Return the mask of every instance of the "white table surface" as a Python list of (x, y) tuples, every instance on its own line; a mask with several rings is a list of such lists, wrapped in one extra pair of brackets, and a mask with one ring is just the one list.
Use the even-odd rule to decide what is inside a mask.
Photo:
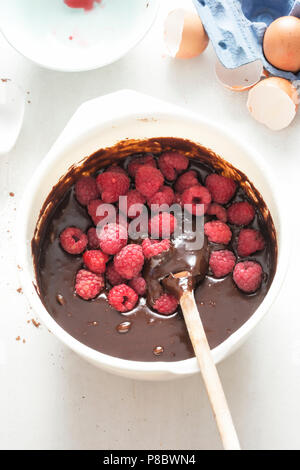
[[(175, 103), (228, 126), (255, 146), (273, 168), (278, 177), (278, 191), (289, 193), (292, 218), (290, 231), (300, 230), (298, 210), (300, 171), (300, 113), (288, 130), (274, 133), (252, 120), (245, 106), (247, 94), (233, 93), (219, 85), (214, 76), (214, 53), (211, 47), (200, 57), (187, 61), (175, 61), (165, 56), (161, 40), (162, 18), (178, 1), (162, 0), (160, 15), (147, 37), (123, 59), (112, 65), (96, 71), (70, 74), (43, 70), (18, 54), (0, 36), (0, 76), (15, 79), (28, 93), (24, 125), (14, 151), (0, 159), (0, 300), (0, 449), (221, 449), (219, 439), (200, 376), (169, 382), (146, 383), (123, 379), (103, 372), (88, 364), (64, 346), (43, 326), (37, 328), (27, 321), (36, 317), (19, 288), (18, 272), (13, 232), (17, 227), (16, 209), (32, 174), (78, 106), (86, 100), (123, 88), (131, 88)], [(299, 419), (300, 415), (300, 332), (299, 285), (300, 251), (295, 245), (285, 283), (273, 307), (245, 345), (218, 367), (241, 441), (243, 449), (300, 449)]]

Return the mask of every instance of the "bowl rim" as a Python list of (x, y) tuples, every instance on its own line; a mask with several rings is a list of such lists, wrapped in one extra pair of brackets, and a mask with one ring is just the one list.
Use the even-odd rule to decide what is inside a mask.
[(152, 17), (149, 17), (149, 20), (144, 30), (141, 30), (140, 34), (135, 37), (122, 51), (111, 58), (111, 59), (104, 62), (100, 62), (98, 63), (94, 62), (84, 67), (80, 66), (74, 66), (70, 67), (60, 66), (54, 65), (46, 61), (40, 60), (22, 50), (21, 48), (17, 47), (13, 39), (13, 36), (10, 36), (0, 22), (0, 32), (11, 47), (25, 58), (29, 60), (33, 63), (39, 66), (49, 70), (61, 72), (85, 72), (98, 69), (112, 64), (116, 62), (125, 56), (141, 42), (149, 31), (153, 25), (157, 17), (158, 11), (160, 7), (160, 0), (151, 0), (155, 3), (153, 9), (153, 13)]
[[(17, 245), (18, 261), (22, 269), (19, 273), (24, 292), (30, 303), (48, 329), (65, 344), (81, 356), (107, 370), (118, 373), (122, 370), (124, 375), (133, 371), (138, 374), (145, 375), (166, 373), (174, 377), (190, 375), (200, 371), (197, 361), (195, 357), (179, 361), (168, 361), (151, 362), (127, 360), (102, 353), (91, 348), (73, 337), (56, 322), (44, 306), (31, 279), (26, 248), (32, 242), (26, 239), (26, 233), (27, 221), (30, 216), (29, 210), (40, 180), (50, 165), (63, 153), (67, 152), (80, 143), (89, 139), (97, 132), (102, 131), (108, 126), (121, 124), (127, 119), (141, 119), (141, 113), (126, 111), (122, 115), (114, 119), (95, 124), (73, 136), (64, 142), (61, 148), (52, 147), (35, 171), (23, 195), (22, 201), (18, 211), (18, 231), (15, 232)], [(291, 243), (288, 243), (288, 216), (285, 210), (285, 196), (281, 194), (279, 198), (275, 191), (272, 195), (275, 204), (278, 209), (280, 228), (280, 238), (284, 240), (280, 245), (277, 258), (277, 266), (271, 286), (262, 302), (250, 318), (237, 330), (218, 346), (211, 350), (216, 364), (227, 357), (235, 350), (267, 313), (278, 295), (285, 276), (288, 265)], [(190, 121), (194, 124), (206, 126), (231, 141), (240, 148), (242, 152), (251, 158), (264, 175), (265, 179), (270, 187), (275, 187), (276, 178), (266, 162), (252, 146), (245, 143), (223, 125), (215, 122), (200, 115), (178, 109), (170, 111), (143, 111), (143, 117), (150, 120), (167, 119)]]

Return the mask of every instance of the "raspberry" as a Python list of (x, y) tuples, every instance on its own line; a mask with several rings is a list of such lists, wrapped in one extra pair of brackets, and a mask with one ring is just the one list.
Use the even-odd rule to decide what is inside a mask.
[(78, 271), (76, 277), (75, 286), (75, 290), (76, 294), (85, 300), (93, 299), (99, 294), (104, 287), (104, 279), (103, 275), (93, 273), (84, 269)]
[(246, 293), (252, 293), (256, 291), (260, 286), (262, 282), (263, 271), (261, 266), (259, 263), (252, 261), (245, 261), (237, 263), (234, 269), (233, 273), (233, 277), (234, 281), (239, 289)]
[(192, 205), (192, 207), (187, 206), (187, 210), (194, 215), (200, 216), (206, 213), (208, 206), (211, 201), (211, 196), (209, 191), (205, 187), (198, 184), (197, 185), (185, 190), (182, 194), (181, 200), (183, 205), (187, 204), (188, 205)]
[(175, 184), (175, 190), (180, 193), (187, 189), (197, 185), (199, 184), (196, 171), (192, 170), (189, 171), (184, 173), (177, 179), (177, 180)]
[(263, 249), (265, 246), (265, 241), (260, 231), (253, 229), (242, 229), (239, 234), (238, 240), (237, 251), (240, 256), (245, 257)]
[(126, 312), (134, 308), (138, 300), (138, 296), (136, 292), (130, 287), (125, 284), (121, 284), (113, 287), (109, 292), (108, 297), (108, 301), (111, 306), (117, 310), (121, 312)]
[(138, 295), (143, 296), (145, 295), (146, 291), (146, 282), (144, 278), (140, 276), (138, 277), (136, 277), (129, 281), (129, 285)]
[(237, 187), (235, 182), (233, 179), (225, 177), (221, 175), (215, 174), (211, 174), (207, 176), (205, 183), (206, 186), (210, 192), (212, 197), (212, 200), (220, 204), (224, 204), (228, 203), (235, 193)]
[(76, 182), (75, 187), (75, 194), (78, 201), (78, 202), (84, 206), (87, 206), (90, 201), (97, 198), (99, 194), (97, 186), (96, 181), (95, 179), (89, 176), (83, 176)]
[(164, 185), (159, 190), (159, 191), (149, 198), (148, 199), (148, 204), (151, 209), (152, 204), (153, 205), (158, 205), (167, 204), (169, 207), (174, 201), (174, 192), (172, 188)]
[(103, 253), (99, 250), (88, 250), (90, 251), (86, 251), (83, 255), (83, 259), (84, 263), (88, 270), (92, 271), (93, 273), (100, 274), (104, 273), (106, 269), (106, 264), (109, 258), (107, 255)]
[(210, 255), (209, 265), (215, 277), (220, 278), (229, 274), (233, 269), (235, 265), (236, 259), (235, 255), (231, 251), (227, 250), (216, 251), (212, 252), (211, 257)]
[(144, 155), (146, 156), (141, 156), (133, 158), (130, 163), (129, 162), (128, 169), (129, 175), (135, 178), (137, 170), (142, 166), (147, 165), (156, 168), (156, 164), (155, 160), (152, 155)]
[[(116, 211), (112, 211), (108, 212), (106, 209), (105, 212), (101, 206), (105, 204), (105, 203), (99, 199), (90, 202), (88, 206), (88, 212), (98, 230), (101, 230), (102, 227), (109, 223), (117, 223), (127, 228), (127, 219), (120, 214), (116, 214)], [(114, 210), (114, 205), (110, 207)], [(102, 215), (96, 215), (100, 213)]]
[(165, 238), (169, 237), (175, 230), (177, 225), (177, 221), (175, 217), (167, 212), (162, 212), (152, 217), (149, 222), (149, 226), (148, 230), (150, 235), (154, 238)]
[[(94, 225), (97, 226), (104, 218), (108, 216), (108, 212), (106, 211), (105, 210), (104, 215), (97, 215), (98, 211), (98, 208), (101, 208), (99, 207), (105, 203), (99, 199), (95, 199), (91, 201), (90, 201), (88, 205), (88, 212), (93, 221)], [(100, 214), (100, 209), (99, 212)]]
[(86, 235), (79, 229), (75, 227), (69, 227), (64, 230), (60, 235), (60, 242), (64, 250), (69, 253), (76, 255), (82, 253), (85, 249), (88, 243), (88, 239)]
[(146, 238), (142, 243), (143, 255), (144, 253), (145, 258), (150, 258), (170, 249), (170, 244), (171, 246), (170, 240), (166, 239), (164, 239), (161, 241), (156, 240), (152, 240), (148, 238)]
[[(116, 215), (116, 223), (120, 225), (121, 225), (126, 228), (127, 231), (128, 227), (128, 223), (127, 218), (126, 218), (121, 214), (120, 213)], [(113, 223), (112, 221), (111, 223)]]
[(245, 201), (243, 202), (238, 202), (234, 203), (228, 208), (227, 212), (228, 216), (228, 220), (231, 224), (240, 225), (248, 225), (253, 219), (255, 215), (255, 211), (253, 207), (249, 202)]
[(225, 223), (227, 222), (227, 213), (226, 209), (222, 206), (216, 203), (212, 203), (208, 206), (207, 213), (209, 215), (213, 215), (217, 217), (217, 219)]
[(158, 164), (161, 171), (166, 178), (170, 181), (176, 180), (177, 174), (187, 169), (189, 162), (188, 158), (180, 152), (174, 151), (169, 151), (163, 153), (159, 158)]
[(179, 303), (177, 299), (172, 295), (168, 294), (162, 294), (156, 301), (153, 306), (154, 310), (155, 310), (162, 314), (167, 315), (171, 314), (175, 312), (177, 308)]
[(95, 2), (100, 3), (100, 0), (64, 0), (64, 3), (71, 8), (81, 8), (87, 11), (92, 10)]
[(158, 169), (151, 166), (146, 165), (139, 167), (136, 173), (135, 181), (136, 185), (136, 189), (142, 194), (148, 198), (154, 195), (159, 189), (163, 185), (164, 179), (162, 173)]
[(131, 279), (138, 276), (138, 275), (142, 269), (144, 262), (144, 257), (141, 246), (136, 244), (131, 244), (124, 247), (120, 252), (115, 255), (114, 260), (114, 266), (116, 271), (122, 276), (126, 279)]
[(230, 228), (224, 223), (220, 221), (216, 220), (218, 221), (213, 221), (205, 223), (204, 226), (204, 232), (210, 242), (227, 245), (230, 242), (232, 235)]
[(106, 170), (106, 172), (114, 172), (123, 174), (127, 176), (127, 174), (125, 170), (119, 166), (117, 165), (113, 165), (109, 166)]
[(174, 196), (174, 203), (181, 205), (182, 205), (182, 194), (177, 192), (176, 192)]
[(105, 253), (112, 255), (117, 253), (127, 244), (128, 236), (127, 228), (121, 225), (115, 223), (111, 223), (104, 226), (101, 231), (99, 235), (100, 245), (101, 250)]
[[(142, 205), (146, 202), (146, 198), (138, 191), (135, 189), (133, 189), (128, 192), (127, 197), (127, 214), (129, 218), (133, 218), (137, 217), (141, 214), (142, 210)], [(139, 205), (134, 208), (130, 209), (133, 205)]]
[(96, 228), (92, 227), (88, 230), (87, 234), (88, 240), (88, 244), (90, 248), (95, 250), (100, 248), (98, 235), (97, 234)]
[(111, 171), (106, 171), (105, 173), (99, 174), (97, 178), (97, 182), (98, 188), (101, 193), (101, 197), (104, 203), (112, 203), (118, 201), (120, 195), (121, 196), (126, 195), (129, 189), (130, 182), (127, 175), (119, 172)]
[(106, 273), (105, 272), (106, 278), (111, 285), (113, 286), (121, 284), (125, 282), (125, 280), (121, 275), (120, 277), (119, 273), (115, 270), (114, 265), (112, 261), (107, 264)]

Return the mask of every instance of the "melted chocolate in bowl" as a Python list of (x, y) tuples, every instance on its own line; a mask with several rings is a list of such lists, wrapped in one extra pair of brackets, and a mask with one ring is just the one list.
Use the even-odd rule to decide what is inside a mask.
[[(136, 308), (128, 313), (122, 314), (113, 309), (107, 302), (107, 290), (91, 301), (86, 301), (75, 295), (74, 286), (76, 273), (82, 266), (82, 256), (69, 255), (60, 247), (59, 236), (62, 230), (69, 226), (75, 226), (85, 231), (92, 226), (92, 222), (85, 209), (77, 201), (74, 195), (73, 185), (81, 175), (96, 175), (102, 168), (118, 160), (120, 164), (126, 166), (132, 155), (150, 152), (157, 156), (164, 150), (178, 149), (191, 159), (189, 168), (197, 171), (200, 181), (204, 182), (206, 176), (213, 171), (233, 178), (239, 183), (239, 187), (231, 203), (237, 201), (248, 200), (256, 207), (256, 215), (249, 227), (260, 229), (266, 241), (265, 249), (248, 258), (257, 261), (261, 264), (264, 274), (261, 288), (255, 294), (247, 295), (238, 290), (230, 275), (217, 280), (208, 271), (203, 280), (198, 278), (194, 293), (211, 349), (220, 344), (248, 320), (263, 300), (272, 282), (276, 268), (277, 248), (275, 230), (271, 216), (261, 196), (246, 176), (209, 150), (187, 140), (171, 138), (156, 138), (143, 141), (124, 141), (111, 148), (100, 150), (69, 170), (53, 189), (47, 199), (41, 211), (32, 245), (36, 274), (38, 292), (47, 310), (60, 326), (75, 338), (92, 348), (106, 354), (125, 359), (141, 361), (174, 361), (183, 360), (194, 356), (192, 347), (180, 310), (172, 316), (158, 315), (148, 305), (152, 304), (151, 295), (156, 297), (160, 284), (156, 282), (163, 273), (156, 273), (154, 263), (145, 263), (144, 274), (149, 285), (154, 279), (154, 286), (148, 291), (148, 300), (141, 298)], [(178, 272), (178, 267), (189, 266), (179, 243), (172, 256), (162, 265), (165, 273)], [(236, 239), (240, 228), (230, 225), (233, 235), (232, 240), (228, 248), (233, 250), (239, 260), (236, 251)], [(208, 250), (221, 249), (225, 246), (208, 243)], [(207, 265), (206, 255), (201, 258), (201, 263)]]

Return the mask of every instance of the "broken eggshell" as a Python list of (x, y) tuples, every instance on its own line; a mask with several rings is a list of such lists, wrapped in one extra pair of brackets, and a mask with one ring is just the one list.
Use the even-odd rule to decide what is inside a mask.
[(261, 61), (257, 60), (251, 63), (243, 65), (237, 68), (233, 69), (229, 69), (223, 66), (219, 60), (217, 60), (215, 66), (215, 71), (218, 81), (227, 88), (233, 91), (243, 91), (247, 90), (251, 88), (257, 83), (258, 83), (263, 75), (263, 65)]
[(174, 58), (186, 59), (195, 57), (201, 54), (206, 48), (209, 42), (209, 39), (198, 15), (192, 12), (181, 9), (175, 9), (169, 13), (165, 21), (164, 30), (164, 40), (168, 54)]
[(286, 128), (293, 120), (296, 114), (299, 102), (298, 91), (292, 83), (285, 79), (277, 77), (271, 77), (263, 80), (257, 84), (249, 91), (247, 105), (249, 111), (253, 118), (262, 123), (272, 130), (280, 130)]

